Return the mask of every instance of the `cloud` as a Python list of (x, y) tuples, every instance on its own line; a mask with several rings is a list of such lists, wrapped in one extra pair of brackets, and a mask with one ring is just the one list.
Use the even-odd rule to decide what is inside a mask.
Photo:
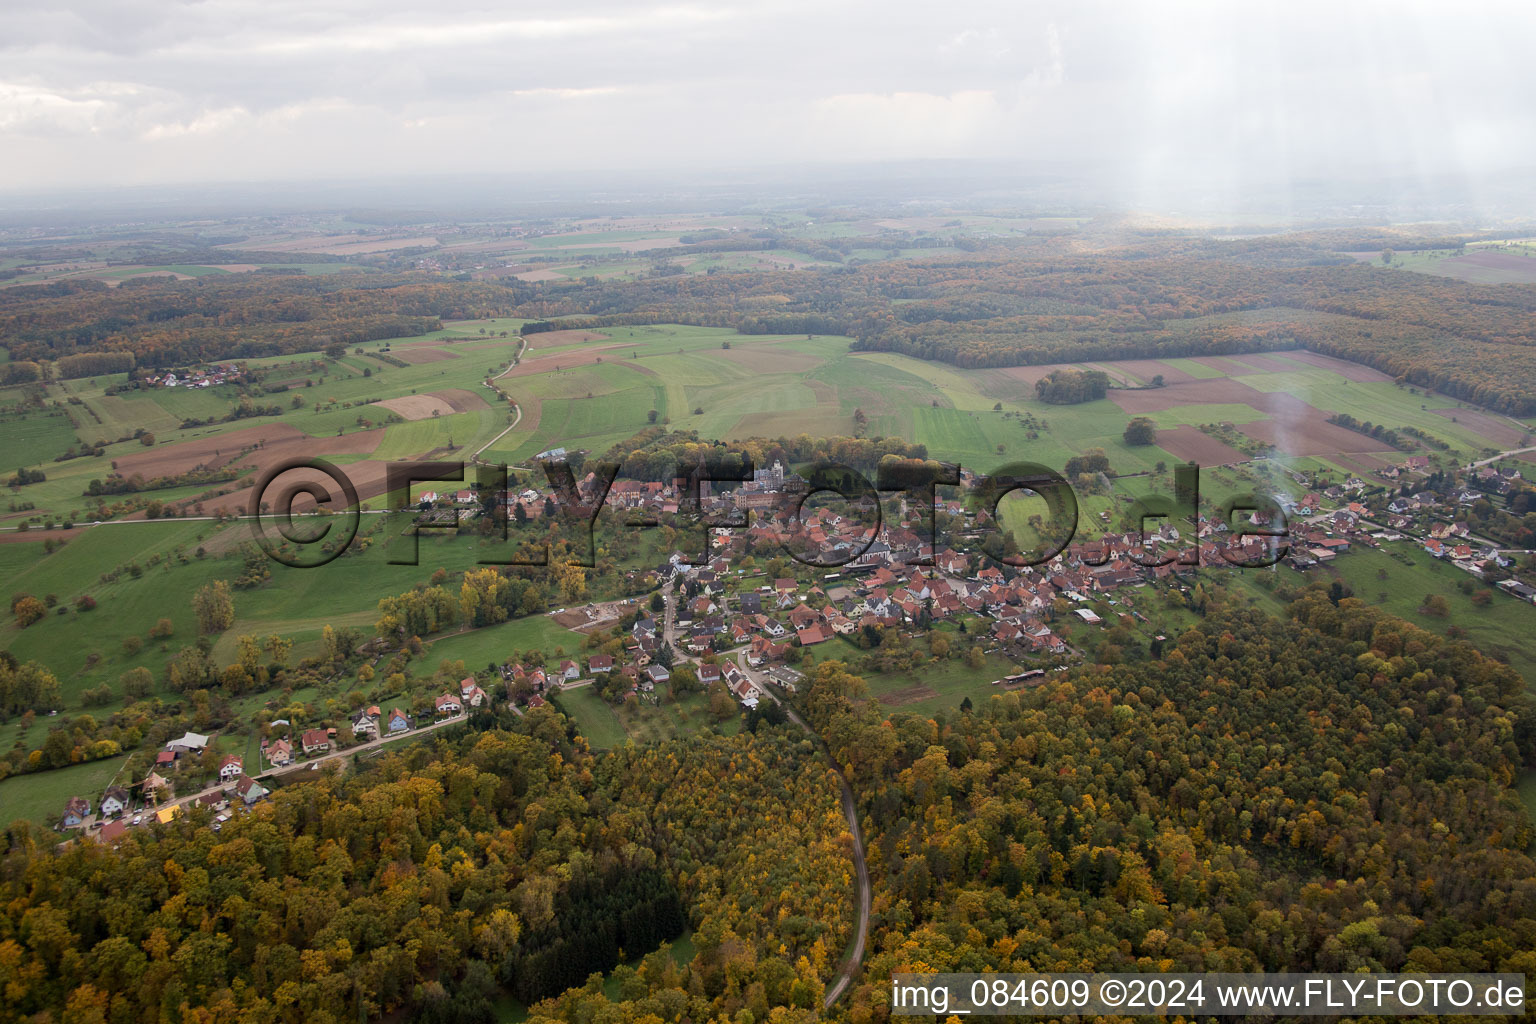
[(1128, 5), (1101, 0), (981, 0), (943, 7), (911, 0), (766, 0), (750, 3), (521, 0), (509, 9), (475, 0), (438, 0), (429, 9), (403, 0), (61, 0), (0, 8), (0, 146), (26, 157), (0, 164), (0, 189), (48, 185), (441, 173), (447, 151), (454, 171), (501, 171), (538, 146), (540, 168), (749, 166), (934, 157), (1096, 163), (1120, 191), (1155, 201), (1178, 193), (1333, 175), (1484, 175), (1536, 161), (1535, 66), (1520, 49), (1536, 24), (1536, 9), (1367, 0), (1344, 7), (1306, 0), (1280, 8), (1215, 2)]

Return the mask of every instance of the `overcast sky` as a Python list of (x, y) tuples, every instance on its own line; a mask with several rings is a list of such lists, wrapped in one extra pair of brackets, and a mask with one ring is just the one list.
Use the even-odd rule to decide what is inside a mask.
[(404, 3), (399, 0), (51, 0), (0, 7), (0, 189), (608, 167), (698, 168), (932, 157), (1104, 162), (1131, 193), (1169, 186), (1236, 191), (1256, 182), (1382, 174), (1478, 177), (1536, 164), (1536, 8), (1527, 3), (1147, 3), (771, 0), (691, 4), (620, 0)]

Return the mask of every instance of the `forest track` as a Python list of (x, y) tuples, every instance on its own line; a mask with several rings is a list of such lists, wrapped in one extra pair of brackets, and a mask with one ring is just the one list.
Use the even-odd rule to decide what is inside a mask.
[[(837, 973), (826, 990), (823, 1001), (823, 1011), (827, 1010), (842, 997), (861, 968), (865, 956), (872, 903), (872, 893), (862, 832), (852, 789), (845, 775), (822, 738), (799, 716), (795, 709), (783, 702), (765, 686), (760, 685), (760, 690), (784, 709), (788, 718), (808, 735), (826, 756), (840, 783), (840, 802), (853, 842), (853, 857), (856, 870), (858, 919), (853, 940), (840, 962)], [(745, 648), (734, 651), (740, 669), (751, 679), (757, 680), (745, 663)]]

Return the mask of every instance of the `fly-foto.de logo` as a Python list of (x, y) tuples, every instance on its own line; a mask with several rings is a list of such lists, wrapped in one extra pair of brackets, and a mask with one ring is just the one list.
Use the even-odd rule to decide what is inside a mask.
[[(784, 555), (815, 568), (835, 568), (862, 560), (897, 531), (908, 546), (906, 565), (933, 565), (939, 547), (1014, 567), (1041, 566), (1064, 552), (1077, 536), (1084, 507), (1068, 477), (1039, 463), (1015, 462), (978, 475), (951, 463), (893, 459), (882, 462), (872, 476), (848, 465), (822, 461), (794, 473), (758, 471), (749, 456), (718, 447), (657, 481), (627, 478), (618, 463), (586, 462), (578, 469), (567, 460), (547, 459), (520, 484), (513, 484), (508, 466), (475, 464), (472, 480), (465, 461), (389, 462), (382, 476), (372, 474), (367, 495), (342, 467), (318, 458), (296, 458), (269, 467), (253, 487), (248, 512), (257, 542), (273, 559), (293, 567), (317, 567), (338, 558), (356, 541), (363, 514), (385, 516), (387, 557), (390, 564), (416, 565), (421, 535), (469, 529), (481, 538), (478, 564), (532, 566), (563, 562), (594, 566), (600, 523), (624, 530), (671, 529), (684, 561), (702, 565), (729, 532), (758, 529), (771, 536)], [(1123, 515), (1132, 544), (1123, 554), (1140, 567), (1201, 564), (1201, 532), (1219, 534), (1221, 543), (1212, 548), (1227, 565), (1248, 568), (1272, 566), (1288, 553), (1286, 513), (1275, 497), (1255, 494), (1237, 496), (1218, 509), (1201, 512), (1199, 466), (1185, 463), (1173, 469), (1173, 493), (1136, 499)], [(999, 524), (1003, 499), (1013, 496), (1037, 498), (1040, 511), (1026, 518), (1027, 549)], [(382, 508), (364, 508), (368, 499), (382, 499)]]

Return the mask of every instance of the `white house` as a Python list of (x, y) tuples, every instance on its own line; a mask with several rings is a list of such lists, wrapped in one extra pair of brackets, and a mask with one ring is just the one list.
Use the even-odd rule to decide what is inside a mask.
[(117, 786), (111, 786), (105, 792), (100, 803), (100, 813), (104, 816), (115, 816), (126, 810), (130, 802), (129, 794), (124, 788)]

